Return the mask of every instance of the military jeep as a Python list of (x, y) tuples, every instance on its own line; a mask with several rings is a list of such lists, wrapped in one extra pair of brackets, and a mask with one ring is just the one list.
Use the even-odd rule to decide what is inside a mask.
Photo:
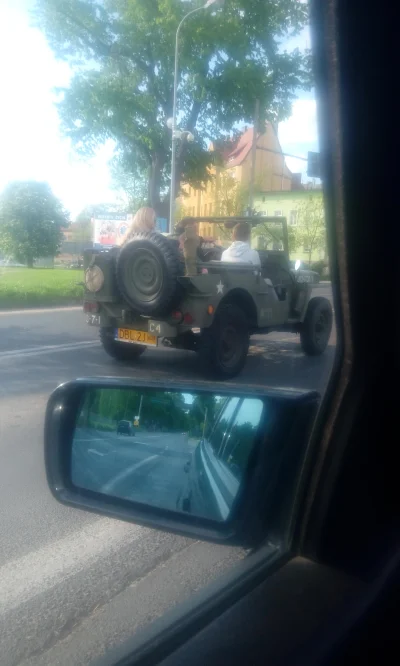
[[(296, 271), (290, 268), (286, 218), (262, 218), (262, 224), (271, 229), (271, 242), (274, 248), (260, 251), (261, 268), (250, 264), (219, 261), (223, 248), (213, 247), (212, 259), (206, 259), (196, 250), (197, 236), (193, 237), (193, 227), (187, 227), (181, 252), (178, 238), (153, 232), (138, 234), (122, 247), (102, 250), (86, 250), (84, 257), (85, 281), (84, 309), (89, 324), (99, 326), (101, 344), (110, 356), (121, 361), (134, 361), (149, 347), (171, 347), (195, 351), (200, 355), (205, 374), (221, 379), (228, 379), (238, 374), (245, 364), (251, 334), (285, 330), (299, 333), (302, 350), (309, 355), (319, 355), (326, 349), (331, 331), (333, 315), (330, 302), (323, 297), (310, 298), (313, 285), (312, 271), (308, 281), (296, 279)], [(195, 218), (195, 222), (203, 221), (230, 229), (240, 222), (260, 224), (260, 218)]]

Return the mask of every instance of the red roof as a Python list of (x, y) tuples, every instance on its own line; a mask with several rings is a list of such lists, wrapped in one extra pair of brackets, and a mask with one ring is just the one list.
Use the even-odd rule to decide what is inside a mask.
[(246, 158), (251, 150), (253, 140), (253, 136), (254, 128), (249, 128), (241, 135), (235, 147), (226, 157), (227, 166), (232, 167), (240, 165)]

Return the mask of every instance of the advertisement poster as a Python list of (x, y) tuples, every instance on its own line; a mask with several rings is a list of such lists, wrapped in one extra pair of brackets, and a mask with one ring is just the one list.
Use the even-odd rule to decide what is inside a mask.
[(110, 214), (100, 215), (93, 219), (93, 223), (94, 235), (93, 242), (104, 246), (111, 245), (116, 245), (120, 243), (127, 232), (129, 223), (126, 215)]
[[(124, 238), (129, 228), (133, 218), (132, 214), (125, 215), (115, 214), (107, 214), (103, 215), (99, 215), (92, 220), (93, 224), (93, 243), (105, 246), (116, 245), (120, 245)], [(160, 233), (167, 233), (168, 229), (168, 221), (164, 218), (157, 218), (156, 223), (156, 230)]]

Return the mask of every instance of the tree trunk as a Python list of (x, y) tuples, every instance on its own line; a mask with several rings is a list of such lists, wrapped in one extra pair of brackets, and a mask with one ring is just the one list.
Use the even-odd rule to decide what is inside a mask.
[(162, 170), (165, 164), (165, 156), (160, 150), (152, 154), (152, 161), (150, 167), (148, 193), (148, 198), (150, 206), (156, 211), (157, 216), (164, 217), (163, 213), (165, 208), (160, 199), (161, 180)]
[(33, 268), (34, 264), (34, 260), (33, 257), (27, 257), (27, 267), (29, 268)]

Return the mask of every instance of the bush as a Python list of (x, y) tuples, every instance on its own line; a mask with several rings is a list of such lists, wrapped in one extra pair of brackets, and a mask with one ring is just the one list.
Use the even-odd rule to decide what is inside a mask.
[(321, 278), (324, 274), (324, 270), (329, 266), (325, 260), (321, 260), (319, 261), (313, 262), (311, 265), (311, 270), (317, 272), (320, 276)]

